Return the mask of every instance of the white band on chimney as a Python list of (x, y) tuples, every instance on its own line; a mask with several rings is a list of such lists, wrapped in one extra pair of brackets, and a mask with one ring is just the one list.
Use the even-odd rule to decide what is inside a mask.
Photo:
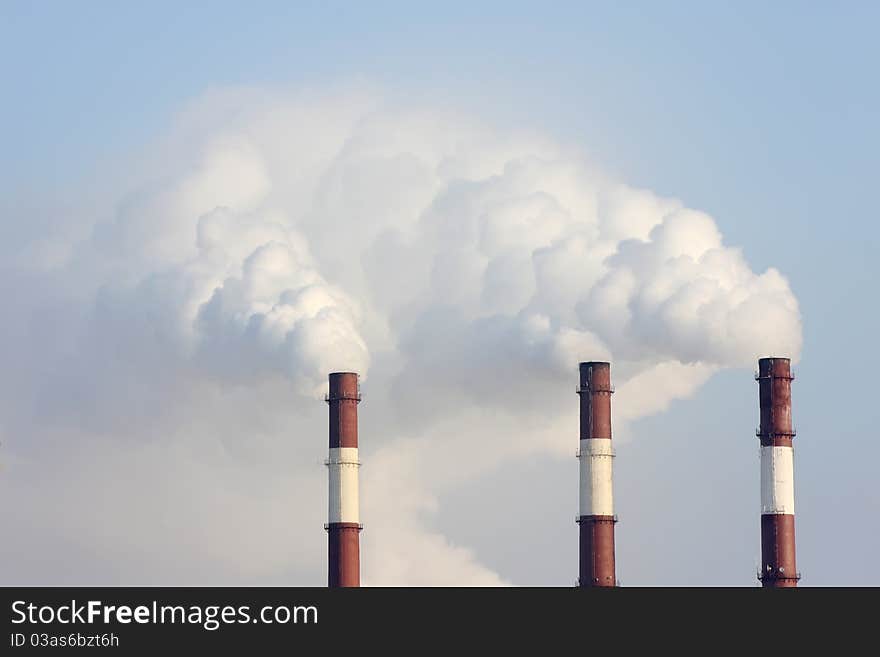
[(328, 519), (329, 523), (359, 523), (358, 472), (359, 464), (357, 448), (330, 448), (327, 463), (329, 470), (329, 510)]
[(793, 448), (782, 446), (762, 446), (760, 450), (761, 470), (761, 500), (762, 514), (794, 514), (793, 457)]
[(578, 455), (580, 462), (580, 516), (596, 515), (607, 516), (613, 516), (612, 466), (613, 450), (610, 439), (594, 439), (580, 440), (580, 451)]

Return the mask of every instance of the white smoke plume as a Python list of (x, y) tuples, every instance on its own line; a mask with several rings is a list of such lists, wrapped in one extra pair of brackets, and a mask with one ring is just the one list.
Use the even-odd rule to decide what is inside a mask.
[[(759, 355), (800, 356), (801, 328), (797, 301), (779, 271), (754, 272), (738, 249), (725, 245), (717, 224), (706, 214), (606, 177), (577, 153), (532, 135), (498, 134), (485, 124), (427, 109), (404, 108), (370, 92), (329, 92), (290, 95), (250, 92), (214, 93), (186, 110), (170, 136), (143, 162), (131, 188), (106, 190), (104, 202), (114, 212), (77, 241), (63, 231), (37, 236), (28, 253), (52, 253), (51, 259), (8, 259), (2, 293), (11, 312), (4, 335), (3, 436), (8, 455), (0, 511), (19, 530), (9, 549), (26, 549), (28, 541), (74, 546), (106, 566), (85, 583), (321, 582), (324, 479), (318, 463), (327, 443), (321, 396), (330, 370), (358, 370), (364, 379), (363, 429), (364, 581), (371, 584), (504, 584), (473, 552), (430, 526), (444, 490), (474, 482), (500, 462), (542, 452), (569, 456), (577, 436), (571, 395), (578, 361), (612, 359), (616, 384), (615, 421), (621, 423), (663, 410), (672, 400), (689, 396), (719, 368), (751, 367)], [(130, 483), (159, 494), (138, 496), (132, 512), (118, 497)], [(8, 501), (24, 490), (31, 495), (26, 513)], [(24, 566), (16, 578), (35, 582), (39, 568)], [(67, 577), (50, 568), (43, 577), (58, 583)], [(115, 530), (86, 531), (94, 522)], [(104, 498), (97, 510), (85, 500)], [(11, 298), (25, 286), (28, 298)]]

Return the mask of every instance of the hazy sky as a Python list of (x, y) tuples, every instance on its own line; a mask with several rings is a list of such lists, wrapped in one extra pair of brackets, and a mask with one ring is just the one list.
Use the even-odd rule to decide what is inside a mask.
[(4, 2), (0, 6), (0, 299), (4, 308), (0, 339), (0, 520), (5, 528), (0, 573), (3, 583), (164, 584), (212, 583), (321, 584), (325, 581), (326, 410), (316, 386), (331, 367), (366, 369), (361, 420), (365, 584), (481, 584), (572, 585), (577, 575), (577, 399), (574, 392), (577, 359), (614, 358), (618, 575), (623, 585), (754, 585), (759, 556), (758, 409), (751, 354), (799, 356), (793, 390), (798, 561), (805, 585), (880, 584), (876, 420), (874, 399), (878, 222), (873, 190), (880, 170), (878, 6), (874, 3), (488, 3), (450, 3), (414, 10), (409, 3), (180, 3)]

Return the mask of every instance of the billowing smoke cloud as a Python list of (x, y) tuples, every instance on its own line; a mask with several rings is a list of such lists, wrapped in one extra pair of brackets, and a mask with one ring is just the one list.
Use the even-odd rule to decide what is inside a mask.
[[(4, 440), (10, 447), (1, 512), (21, 529), (10, 549), (26, 549), (29, 541), (77, 546), (109, 565), (77, 581), (257, 581), (288, 577), (299, 583), (320, 583), (321, 456), (326, 432), (320, 400), (329, 370), (359, 370), (365, 380), (364, 455), (365, 581), (374, 584), (500, 584), (503, 580), (466, 547), (430, 527), (444, 490), (473, 483), (500, 462), (538, 452), (569, 455), (576, 434), (570, 396), (580, 360), (612, 359), (618, 388), (615, 416), (620, 423), (663, 410), (673, 399), (687, 397), (721, 367), (751, 367), (759, 354), (800, 355), (801, 333), (798, 306), (785, 278), (773, 268), (756, 274), (739, 251), (727, 245), (711, 216), (610, 179), (569, 150), (539, 138), (497, 133), (461, 117), (391, 106), (375, 95), (349, 92), (288, 96), (232, 92), (210, 96), (188, 109), (133, 188), (107, 190), (110, 219), (96, 221), (86, 237), (73, 243), (64, 232), (36, 237), (29, 252), (54, 254), (50, 262), (14, 260), (7, 266), (4, 299), (24, 285), (30, 294), (7, 305), (15, 311), (5, 329)], [(85, 499), (121, 496), (130, 482), (162, 493), (138, 498), (136, 521), (114, 500), (95, 510)], [(61, 575), (44, 565), (18, 571), (22, 581), (60, 581)], [(28, 490), (32, 506), (25, 514), (8, 500)], [(115, 531), (89, 534), (86, 525), (112, 521)], [(67, 504), (50, 501), (63, 488)]]

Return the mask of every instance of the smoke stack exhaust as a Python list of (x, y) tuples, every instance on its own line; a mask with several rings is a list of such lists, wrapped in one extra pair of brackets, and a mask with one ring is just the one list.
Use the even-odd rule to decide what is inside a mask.
[(332, 588), (339, 587), (360, 587), (359, 533), (363, 526), (359, 523), (358, 450), (358, 431), (357, 406), (361, 399), (358, 374), (347, 372), (329, 373), (329, 392), (325, 398), (329, 406), (329, 457), (326, 462), (329, 472), (329, 508), (328, 523), (324, 526), (328, 533), (328, 586)]
[(612, 447), (611, 398), (612, 390), (610, 372), (610, 364), (606, 362), (582, 362), (579, 366), (579, 384), (577, 391), (580, 398), (580, 447), (578, 455), (580, 463), (580, 507), (578, 520), (580, 539), (578, 586), (583, 587), (612, 587), (616, 585), (614, 532), (614, 525), (617, 521), (613, 508), (612, 473), (612, 460), (614, 455)]
[(792, 424), (791, 411), (791, 384), (792, 378), (789, 358), (761, 358), (755, 379), (759, 382), (760, 426), (756, 433), (760, 439), (761, 495), (761, 544), (762, 560), (761, 571), (758, 576), (763, 587), (795, 587), (800, 577), (796, 567), (794, 521), (793, 454), (792, 440), (795, 435)]

